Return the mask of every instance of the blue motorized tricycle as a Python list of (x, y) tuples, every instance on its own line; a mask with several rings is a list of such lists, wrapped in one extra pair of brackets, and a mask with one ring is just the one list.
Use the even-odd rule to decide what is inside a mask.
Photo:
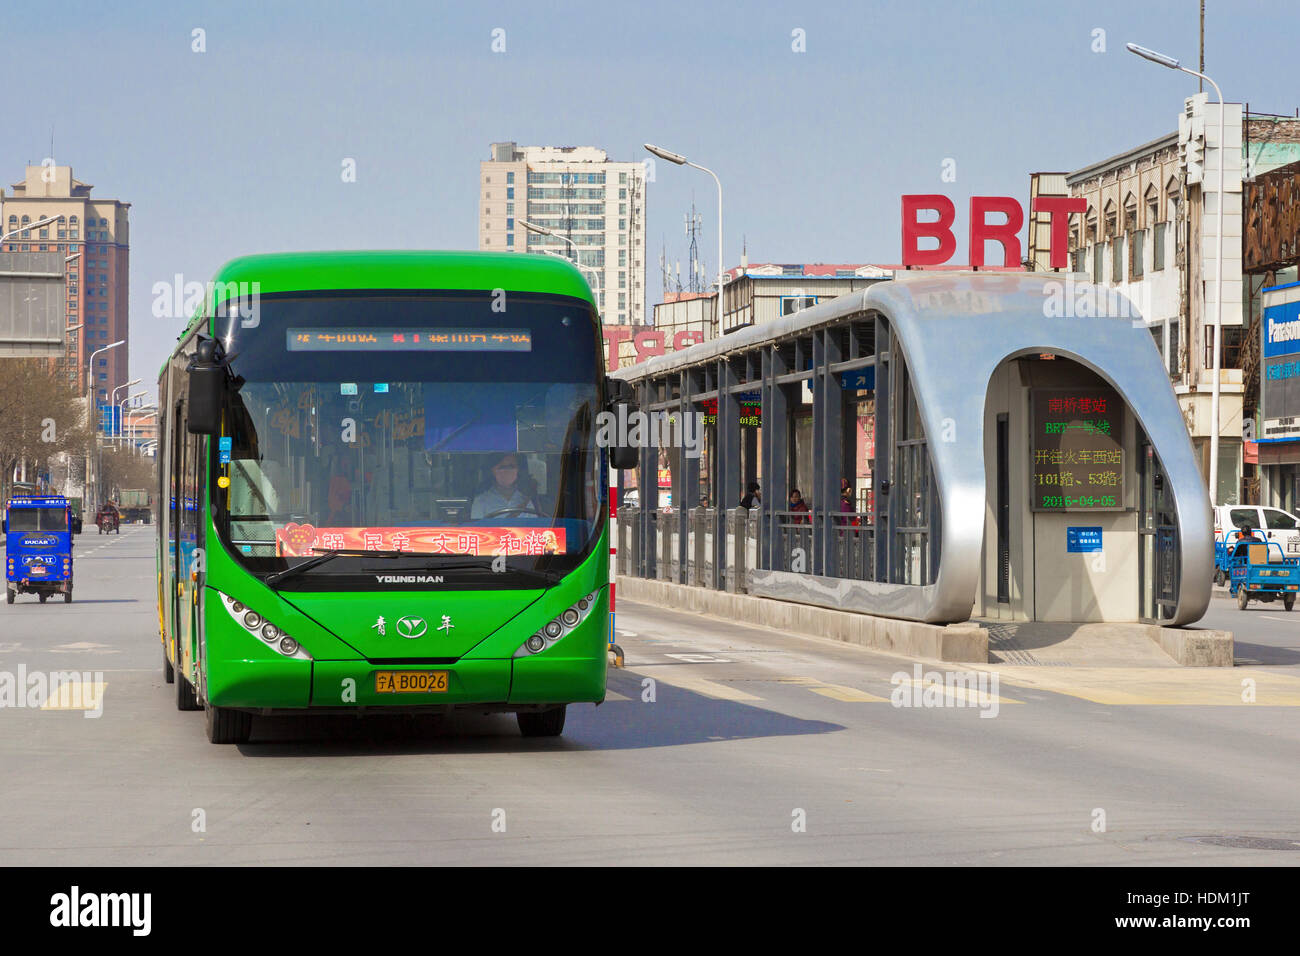
[(1230, 593), (1236, 597), (1238, 608), (1244, 610), (1252, 599), (1267, 603), (1280, 599), (1288, 612), (1292, 610), (1300, 589), (1300, 559), (1287, 557), (1279, 543), (1246, 539), (1235, 543), (1227, 560)]

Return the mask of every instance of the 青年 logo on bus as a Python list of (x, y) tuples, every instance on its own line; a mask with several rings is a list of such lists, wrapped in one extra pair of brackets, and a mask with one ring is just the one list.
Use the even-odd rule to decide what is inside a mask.
[(403, 637), (409, 639), (415, 639), (423, 636), (427, 631), (427, 623), (423, 618), (415, 617), (403, 617), (398, 620), (396, 625), (398, 633)]

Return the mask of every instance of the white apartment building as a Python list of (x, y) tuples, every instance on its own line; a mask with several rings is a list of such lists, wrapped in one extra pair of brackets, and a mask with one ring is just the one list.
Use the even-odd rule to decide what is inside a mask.
[[(605, 150), (593, 147), (518, 147), (515, 142), (491, 143), (491, 159), (481, 162), (479, 212), (479, 250), (555, 254), (575, 262), (587, 275), (604, 320), (614, 325), (646, 323), (645, 166), (640, 162), (610, 162)], [(539, 234), (524, 229), (525, 221), (551, 231), (554, 235)]]

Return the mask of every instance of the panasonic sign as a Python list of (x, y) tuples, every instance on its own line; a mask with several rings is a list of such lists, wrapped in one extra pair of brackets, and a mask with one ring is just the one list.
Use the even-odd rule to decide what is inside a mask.
[(1279, 321), (1271, 317), (1268, 321), (1268, 343), (1287, 342), (1300, 339), (1300, 319), (1285, 321)]

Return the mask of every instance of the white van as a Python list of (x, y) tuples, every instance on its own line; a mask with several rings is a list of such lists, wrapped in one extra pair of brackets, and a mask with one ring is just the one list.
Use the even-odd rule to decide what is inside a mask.
[(1214, 507), (1214, 532), (1216, 541), (1223, 541), (1226, 531), (1229, 546), (1236, 540), (1237, 530), (1246, 523), (1269, 541), (1277, 541), (1288, 557), (1300, 555), (1300, 520), (1295, 515), (1277, 508), (1252, 505), (1220, 505)]

